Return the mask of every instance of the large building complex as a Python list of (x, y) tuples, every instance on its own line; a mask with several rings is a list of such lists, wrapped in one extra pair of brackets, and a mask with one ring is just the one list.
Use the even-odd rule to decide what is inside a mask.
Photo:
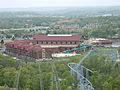
[(81, 43), (85, 42), (89, 44), (110, 44), (113, 42), (109, 40), (104, 39), (106, 40), (100, 39), (99, 40), (96, 38), (88, 38), (87, 36), (81, 35), (65, 35), (61, 34), (63, 35), (36, 35), (32, 37), (34, 38), (27, 40), (29, 39), (23, 40), (16, 40), (12, 42), (7, 43), (5, 44), (6, 48), (5, 52), (12, 55), (25, 58), (38, 60), (42, 60), (50, 58), (52, 58), (52, 54), (57, 53), (63, 52), (64, 53), (76, 53), (82, 51), (84, 51), (91, 47), (90, 45), (84, 45)]
[(14, 55), (19, 57), (19, 56), (21, 57), (33, 59), (39, 60), (49, 58), (51, 58), (53, 53), (57, 53), (62, 52), (66, 50), (78, 47), (80, 43), (84, 42), (83, 41), (88, 39), (88, 37), (83, 35), (36, 35), (32, 37), (34, 38), (33, 39), (27, 40), (16, 40), (12, 42), (7, 43), (5, 44), (6, 48), (6, 53)]

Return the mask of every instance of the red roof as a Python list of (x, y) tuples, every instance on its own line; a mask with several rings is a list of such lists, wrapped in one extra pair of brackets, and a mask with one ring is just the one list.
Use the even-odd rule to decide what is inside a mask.
[[(14, 40), (16, 41), (12, 42), (5, 43), (5, 46), (10, 46), (16, 48), (27, 50), (30, 50), (34, 52), (38, 52), (41, 48), (41, 46), (39, 45), (33, 45), (29, 44), (31, 42), (29, 41), (31, 40)], [(28, 44), (27, 41), (28, 42), (29, 42)]]
[(55, 36), (41, 35), (36, 35), (32, 37), (36, 40), (43, 41), (80, 41), (80, 39), (81, 39), (83, 35), (78, 35), (64, 36)]
[(7, 42), (9, 43), (5, 43), (5, 46), (14, 46), (14, 42)]
[(39, 45), (34, 45), (34, 48), (32, 50), (35, 52), (37, 52), (41, 50), (41, 46)]
[(35, 38), (35, 40), (16, 40), (12, 42), (6, 43), (5, 46), (9, 46), (12, 47), (26, 50), (30, 50), (34, 52), (39, 52), (37, 51), (41, 50), (42, 47), (39, 45), (32, 45), (30, 44), (31, 42), (36, 40), (47, 41), (80, 41), (80, 40), (82, 37), (82, 35), (70, 35), (64, 36), (66, 35), (59, 36), (55, 36), (41, 35), (36, 35), (32, 38)]
[(14, 42), (18, 43), (22, 43), (27, 44), (33, 41), (31, 40), (15, 40)]
[(41, 48), (41, 46), (39, 45), (26, 45), (24, 46), (23, 46), (25, 50), (30, 50), (34, 52), (38, 52)]

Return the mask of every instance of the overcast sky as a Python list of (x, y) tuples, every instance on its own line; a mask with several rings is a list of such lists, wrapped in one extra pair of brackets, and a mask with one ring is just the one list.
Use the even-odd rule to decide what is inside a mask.
[(62, 6), (116, 6), (120, 5), (120, 0), (0, 0), (0, 8), (20, 8), (35, 7), (48, 7), (53, 6), (51, 7)]

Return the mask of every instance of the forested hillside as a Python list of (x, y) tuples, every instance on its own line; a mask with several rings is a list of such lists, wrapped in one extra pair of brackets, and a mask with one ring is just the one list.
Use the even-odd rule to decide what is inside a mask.
[[(117, 34), (120, 36), (120, 22), (119, 20), (120, 16), (110, 16), (102, 17), (104, 16), (100, 16), (98, 17), (80, 18), (76, 18), (58, 17), (5, 17), (7, 18), (0, 17), (0, 26), (1, 30), (7, 29), (10, 31), (2, 31), (1, 34), (10, 34), (8, 33), (17, 34), (15, 33), (20, 34), (17, 36), (19, 36), (26, 32), (26, 34), (32, 34), (30, 35), (39, 34), (51, 34), (55, 33), (62, 34), (64, 33), (69, 34), (75, 34), (75, 33), (79, 34), (86, 35), (94, 37), (98, 37), (111, 38)], [(30, 29), (29, 32), (24, 31), (28, 29), (29, 28), (33, 28), (35, 29)], [(39, 27), (48, 27), (48, 29), (41, 28)], [(16, 33), (22, 30), (21, 29), (21, 28), (23, 28), (21, 33)], [(14, 29), (19, 29), (16, 31), (14, 31)], [(38, 27), (38, 29), (37, 29), (33, 27)]]
[[(5, 86), (11, 88), (15, 88), (17, 84), (16, 80), (18, 79), (18, 73), (20, 73), (19, 83), (18, 87), (19, 85), (20, 90), (25, 90), (26, 88), (29, 90), (37, 90), (41, 88), (40, 86), (40, 82), (42, 82), (42, 86), (44, 89), (45, 90), (50, 90), (51, 86), (53, 89), (51, 90), (56, 90), (55, 82), (53, 80), (53, 85), (52, 82), (52, 66), (51, 61), (41, 62), (20, 62), (15, 60), (8, 56), (6, 56), (0, 55), (0, 86)], [(120, 67), (119, 62), (114, 66), (109, 62), (106, 62), (105, 60), (105, 56), (97, 55), (93, 55), (84, 61), (83, 65), (92, 70), (94, 72), (92, 73), (91, 73), (89, 78), (92, 83), (95, 90), (119, 90), (120, 86), (120, 74), (119, 76), (120, 71)], [(75, 57), (64, 58), (54, 59), (54, 61), (57, 72), (60, 82), (60, 90), (79, 90), (77, 87), (77, 86), (78, 80), (77, 82), (76, 77), (72, 77), (70, 73), (70, 70), (67, 64), (73, 62), (78, 63), (84, 55), (84, 52), (82, 55)], [(76, 86), (72, 86), (72, 83), (76, 84), (74, 85)], [(41, 73), (38, 71), (41, 70)], [(39, 67), (40, 64), (40, 69)], [(5, 87), (0, 87), (3, 88)], [(20, 66), (22, 65), (22, 67)], [(4, 88), (3, 90), (5, 90)], [(21, 70), (20, 68), (21, 67)]]

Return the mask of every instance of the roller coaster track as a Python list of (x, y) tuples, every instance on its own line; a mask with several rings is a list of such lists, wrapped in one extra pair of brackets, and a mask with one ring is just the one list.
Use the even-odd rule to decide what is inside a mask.
[(94, 52), (97, 54), (98, 51), (103, 51), (102, 54), (103, 56), (107, 56), (111, 58), (111, 60), (113, 63), (114, 65), (118, 60), (119, 62), (119, 57), (117, 53), (119, 52), (115, 49), (94, 49), (96, 50), (91, 50), (81, 59), (79, 63), (68, 63), (68, 67), (70, 68), (72, 77), (74, 75), (78, 76), (77, 77), (77, 80), (79, 80), (78, 84), (78, 88), (83, 88), (85, 90), (94, 90), (94, 89), (91, 82), (88, 80), (89, 74), (89, 72), (93, 72), (91, 70), (87, 68), (82, 65), (83, 61), (87, 58)]
[[(51, 56), (51, 54), (52, 52), (47, 50), (47, 52), (44, 48), (42, 51), (42, 56), (43, 60), (47, 58), (45, 57), (49, 57), (50, 59), (50, 62), (52, 68), (52, 72), (51, 83), (50, 90), (53, 90), (54, 84), (55, 81), (56, 89), (56, 90), (60, 90), (60, 86), (59, 79), (56, 68), (54, 61), (54, 59), (50, 58)], [(46, 52), (47, 54), (49, 56), (46, 56)], [(42, 88), (41, 90), (43, 90)], [(41, 85), (42, 87), (42, 84)]]
[[(79, 88), (84, 88), (84, 90), (94, 90), (93, 86), (92, 88), (92, 84), (88, 79), (88, 75), (89, 77), (88, 72), (93, 72), (80, 64), (90, 55), (93, 50), (90, 50), (85, 57), (83, 57), (81, 61), (78, 63), (68, 63), (68, 65), (71, 70), (71, 75), (77, 75), (77, 80), (79, 80), (78, 85)], [(85, 71), (85, 75), (84, 73)]]
[(54, 80), (56, 84), (56, 90), (60, 90), (60, 86), (59, 79), (55, 65), (54, 60), (53, 62), (53, 58), (50, 62), (51, 62), (52, 68), (52, 79), (51, 86), (50, 90), (53, 90), (53, 85), (54, 81), (53, 83)]
[(118, 60), (119, 62), (119, 57), (118, 50), (116, 49), (96, 49), (94, 50), (97, 54), (98, 51), (102, 51), (102, 55), (105, 56), (109, 57), (110, 60), (107, 61), (111, 61), (114, 66)]
[(14, 90), (19, 90), (19, 85), (20, 73), (22, 68), (22, 64), (19, 68), (18, 72), (16, 76), (15, 86)]
[[(40, 90), (44, 90), (44, 88), (43, 85), (44, 87), (43, 83), (42, 76), (39, 77), (40, 81)], [(42, 71), (41, 73), (41, 62), (39, 62), (39, 73), (41, 76)]]

